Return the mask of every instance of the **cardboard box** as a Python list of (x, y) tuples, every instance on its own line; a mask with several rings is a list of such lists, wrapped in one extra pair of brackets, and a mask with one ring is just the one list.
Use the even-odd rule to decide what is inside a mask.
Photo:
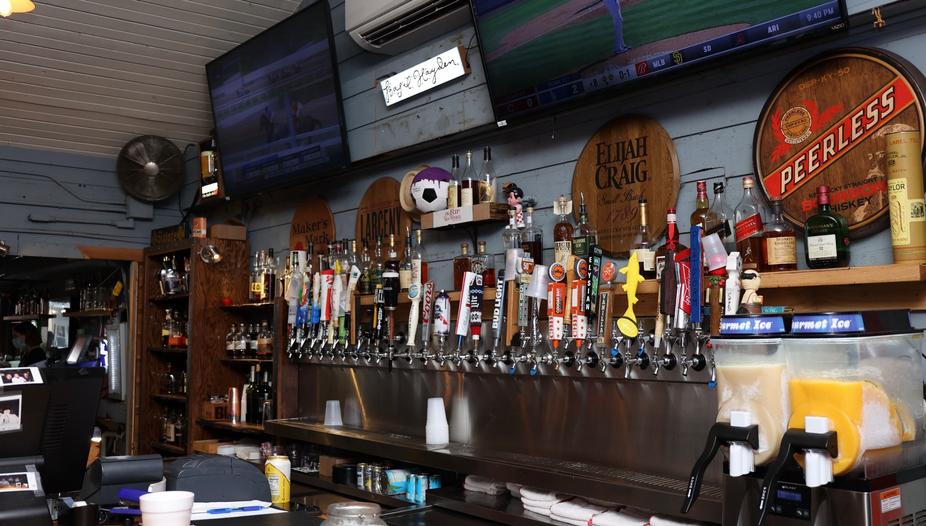
[(421, 215), (421, 227), (425, 230), (429, 229), (448, 228), (455, 225), (493, 221), (506, 221), (508, 206), (502, 203), (484, 203), (469, 207), (459, 207)]
[(209, 227), (209, 237), (213, 238), (230, 240), (245, 241), (247, 237), (247, 231), (245, 226), (238, 224), (217, 224)]
[(217, 451), (219, 443), (219, 439), (210, 439), (206, 440), (194, 440), (192, 446), (192, 450), (194, 453), (198, 453), (215, 454)]
[(201, 418), (207, 420), (223, 420), (227, 419), (228, 401), (206, 401), (202, 403), (202, 411)]
[(332, 469), (334, 465), (345, 463), (352, 463), (353, 459), (341, 458), (325, 455), (320, 455), (319, 460), (319, 475), (328, 477), (332, 477)]

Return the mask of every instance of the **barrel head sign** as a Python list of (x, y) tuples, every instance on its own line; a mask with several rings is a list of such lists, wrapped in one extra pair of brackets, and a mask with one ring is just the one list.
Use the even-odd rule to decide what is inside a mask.
[[(588, 209), (590, 223), (597, 228), (600, 246), (606, 255), (614, 257), (627, 254), (638, 231), (640, 223), (638, 202), (641, 195), (646, 197), (648, 204), (648, 223), (651, 243), (655, 243), (662, 235), (666, 227), (666, 208), (675, 206), (679, 189), (679, 164), (671, 138), (662, 126), (653, 119), (640, 116), (624, 116), (611, 121), (596, 131), (586, 144), (577, 161), (573, 177), (572, 196), (575, 203), (579, 203), (580, 193), (584, 194)], [(578, 205), (573, 209), (578, 214)]]
[(311, 197), (301, 202), (296, 209), (291, 223), (290, 242), (289, 246), (291, 250), (309, 250), (310, 245), (314, 247), (314, 253), (326, 253), (328, 244), (335, 239), (335, 226), (332, 213), (325, 200), (319, 197)]
[(360, 249), (363, 243), (367, 241), (372, 252), (378, 237), (382, 237), (384, 256), (388, 248), (388, 239), (390, 234), (394, 234), (398, 253), (403, 254), (406, 234), (412, 223), (410, 215), (402, 207), (400, 201), (400, 182), (390, 177), (383, 177), (373, 182), (364, 195), (358, 207), (356, 222), (356, 238)]
[(800, 228), (816, 210), (816, 189), (822, 185), (830, 186), (831, 208), (847, 219), (853, 238), (867, 235), (888, 226), (888, 195), (886, 171), (886, 135), (897, 131), (923, 130), (923, 88), (926, 80), (911, 64), (893, 54), (875, 49), (850, 48), (828, 52), (801, 65), (786, 77), (766, 104), (758, 121), (754, 145), (756, 173), (769, 199), (782, 199), (785, 216)]

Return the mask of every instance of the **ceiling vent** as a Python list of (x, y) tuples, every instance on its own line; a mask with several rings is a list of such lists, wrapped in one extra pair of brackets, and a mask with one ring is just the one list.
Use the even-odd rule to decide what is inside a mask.
[(382, 1), (360, 0), (345, 0), (345, 20), (346, 30), (357, 44), (367, 51), (386, 54), (396, 54), (412, 48), (465, 25), (471, 20), (468, 0), (388, 0)]

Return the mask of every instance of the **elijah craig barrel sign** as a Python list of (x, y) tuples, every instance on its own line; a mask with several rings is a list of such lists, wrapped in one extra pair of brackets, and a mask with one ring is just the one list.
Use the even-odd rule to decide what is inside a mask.
[(369, 245), (371, 254), (378, 238), (382, 239), (384, 256), (388, 250), (389, 235), (394, 233), (396, 246), (399, 255), (404, 252), (406, 233), (411, 226), (411, 217), (402, 207), (400, 201), (400, 182), (390, 177), (383, 177), (373, 182), (362, 198), (357, 211), (355, 231), (359, 251), (365, 241)]
[(786, 218), (800, 227), (817, 209), (815, 194), (818, 186), (829, 186), (832, 209), (846, 218), (853, 238), (866, 235), (886, 227), (888, 223), (888, 207), (886, 135), (900, 131), (923, 130), (923, 90), (926, 80), (908, 61), (879, 49), (849, 48), (825, 53), (802, 64), (785, 78), (765, 105), (758, 122), (754, 144), (756, 173), (769, 199), (781, 199)]
[[(665, 208), (675, 206), (679, 189), (679, 165), (672, 140), (663, 127), (653, 119), (641, 116), (625, 116), (613, 120), (596, 131), (586, 144), (577, 161), (572, 182), (572, 198), (577, 205), (582, 193), (587, 203), (590, 223), (597, 228), (600, 245), (605, 254), (613, 257), (627, 254), (639, 229), (639, 197), (645, 196), (647, 201), (650, 242), (655, 243), (662, 235), (666, 227)], [(578, 215), (578, 205), (572, 208)]]

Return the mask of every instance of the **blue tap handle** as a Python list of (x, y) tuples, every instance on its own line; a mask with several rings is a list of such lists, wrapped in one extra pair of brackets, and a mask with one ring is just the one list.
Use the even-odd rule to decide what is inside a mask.
[(689, 286), (691, 312), (690, 313), (690, 323), (699, 325), (702, 321), (702, 276), (703, 272), (701, 239), (702, 227), (697, 225), (692, 225), (690, 233), (690, 288)]

